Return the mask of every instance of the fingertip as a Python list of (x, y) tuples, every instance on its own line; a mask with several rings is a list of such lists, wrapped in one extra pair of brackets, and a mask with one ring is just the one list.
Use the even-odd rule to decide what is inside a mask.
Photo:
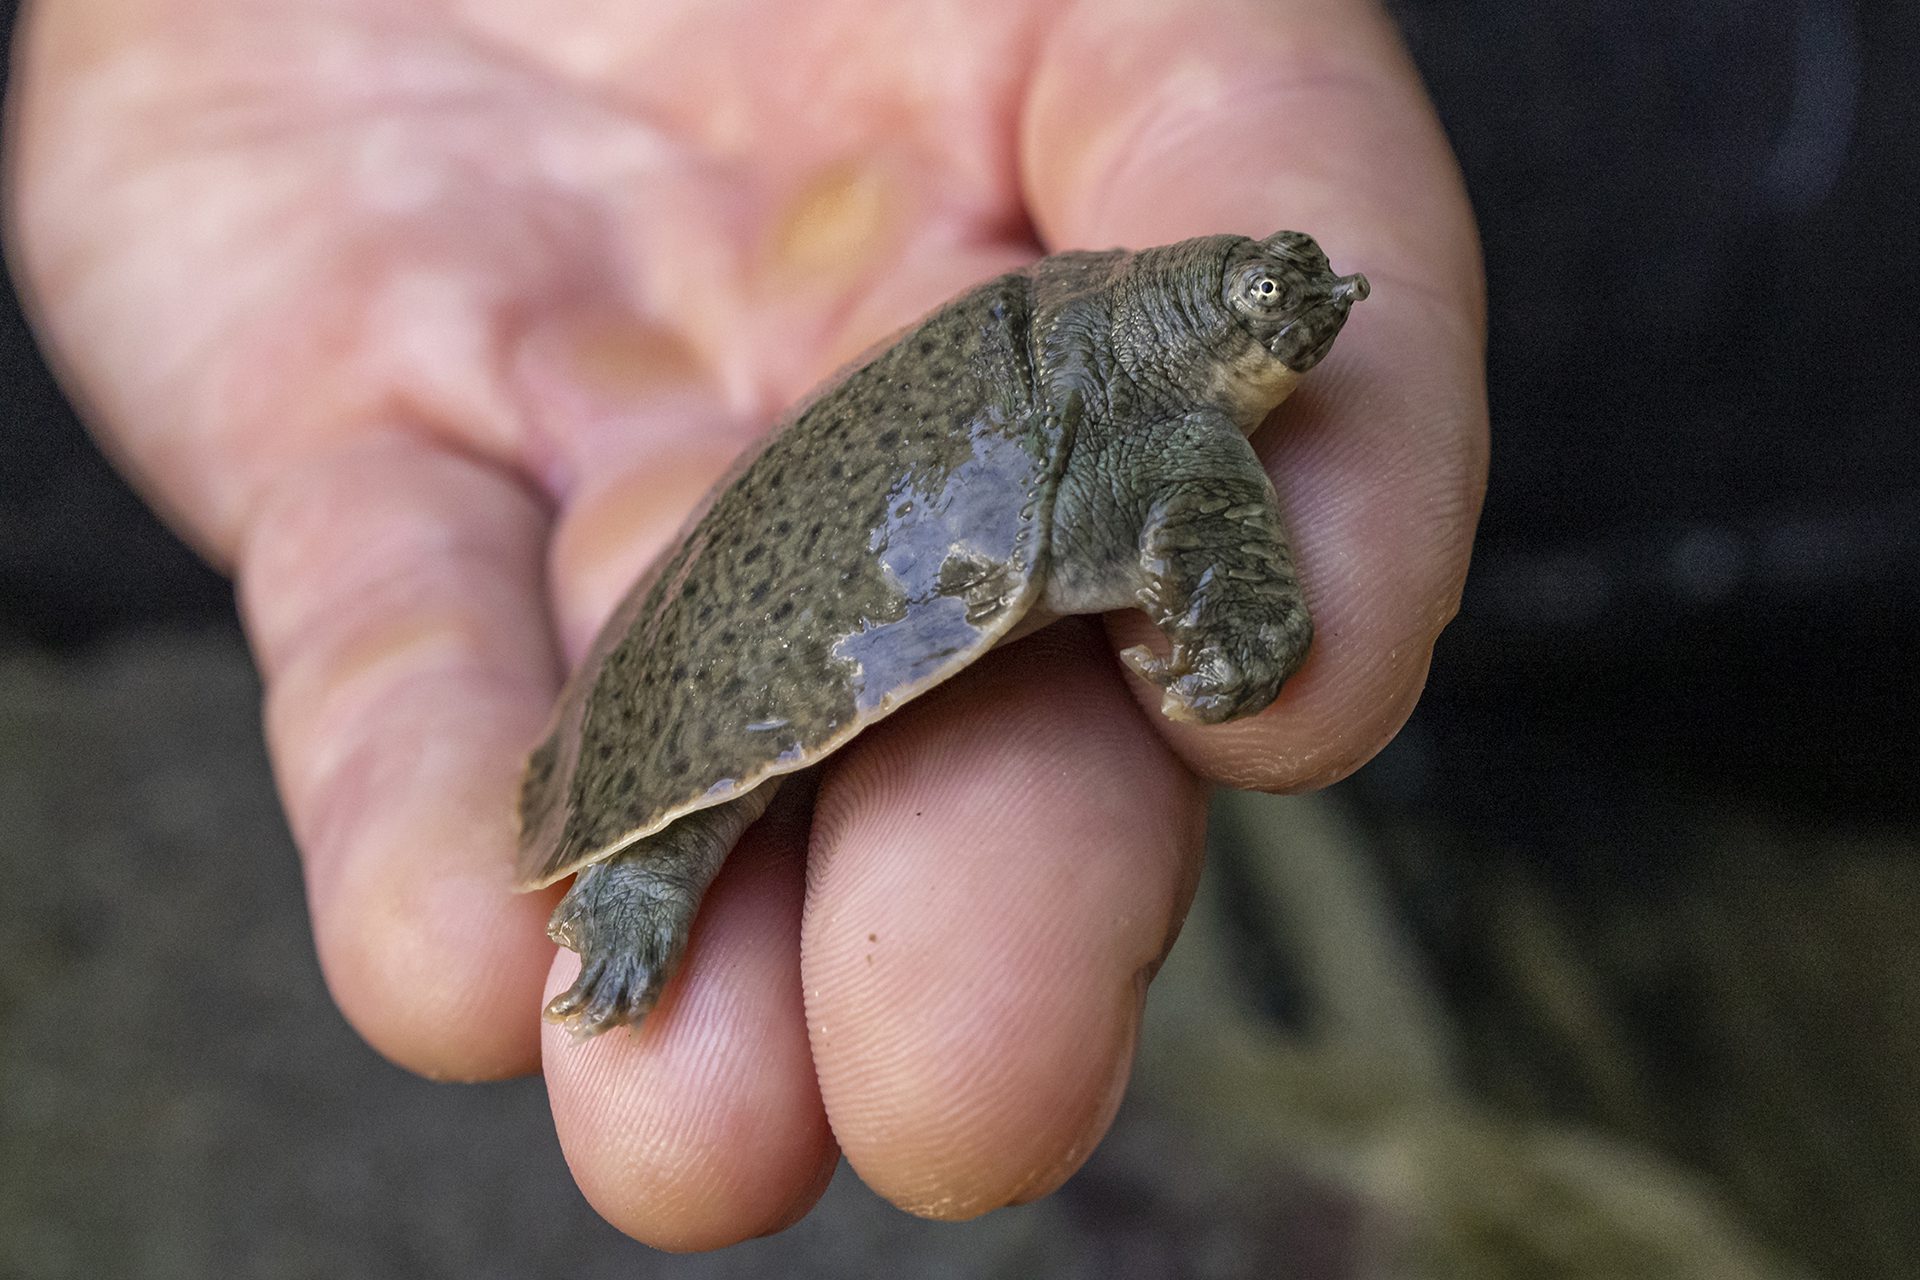
[[(443, 878), (419, 884), (356, 886), (316, 921), (316, 946), (329, 991), (346, 1020), (371, 1047), (397, 1066), (433, 1080), (463, 1082), (499, 1080), (533, 1073), (541, 1064), (537, 1025), (540, 974), (552, 951), (540, 929), (555, 895), (508, 896), (501, 885)], [(475, 935), (488, 939), (476, 949)]]
[(818, 811), (803, 951), (808, 1024), (825, 1103), (848, 1160), (869, 1186), (900, 1207), (926, 1217), (956, 1221), (1046, 1194), (1081, 1165), (1110, 1123), (1130, 1071), (1145, 976), (1157, 965), (1183, 912), (1198, 857), (1202, 793), (1130, 707), (1091, 627), (1069, 622), (1014, 645), (865, 735), (827, 772)]
[(552, 956), (543, 925), (558, 892), (515, 893), (507, 862), (479, 856), (498, 841), (507, 816), (494, 811), (485, 763), (463, 760), (459, 748), (429, 755), (420, 772), (397, 772), (383, 750), (372, 747), (344, 760), (329, 781), (332, 798), (315, 801), (306, 868), (317, 950), (330, 991), (350, 1024), (389, 1061), (433, 1079), (482, 1081), (524, 1074), (538, 1068), (539, 1050), (535, 1020), (541, 980)]
[[(820, 1102), (800, 1008), (797, 943), (802, 877), (798, 830), (751, 828), (729, 860), (703, 905), (684, 964), (640, 1028), (618, 1028), (578, 1043), (562, 1026), (543, 1026), (544, 1065), (562, 1150), (588, 1203), (616, 1228), (653, 1247), (678, 1253), (709, 1250), (780, 1230), (803, 1216), (824, 1190), (839, 1156)], [(562, 950), (547, 981), (549, 998), (565, 989), (579, 970), (577, 956)]]
[[(1304, 792), (1328, 786), (1350, 775), (1378, 753), (1405, 725), (1424, 688), (1431, 661), (1431, 639), (1371, 649), (1367, 664), (1330, 675), (1317, 674), (1311, 656), (1272, 704), (1251, 716), (1209, 725), (1167, 714), (1163, 692), (1134, 676), (1128, 681), (1136, 701), (1180, 759), (1198, 774), (1226, 787), (1276, 793)], [(1143, 616), (1119, 614), (1108, 622), (1115, 646), (1125, 645), (1154, 628)]]

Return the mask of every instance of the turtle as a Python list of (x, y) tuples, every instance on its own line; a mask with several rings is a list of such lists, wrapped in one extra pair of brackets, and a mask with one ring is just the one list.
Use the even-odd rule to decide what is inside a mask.
[(1060, 252), (967, 290), (836, 376), (790, 412), (720, 481), (668, 551), (632, 586), (561, 693), (543, 741), (530, 753), (519, 792), (518, 886), (529, 891), (575, 876), (547, 925), (551, 938), (581, 955), (579, 976), (543, 1013), (582, 1039), (645, 1018), (683, 955), (701, 899), (739, 835), (765, 810), (782, 777), (817, 764), (867, 727), (959, 672), (1006, 639), (1063, 616), (1140, 608), (1161, 628), (1171, 652), (1130, 647), (1122, 661), (1162, 690), (1161, 713), (1175, 720), (1214, 724), (1265, 709), (1306, 656), (1313, 632), (1274, 490), (1246, 437), (1325, 354), (1369, 283), (1361, 274), (1337, 276), (1311, 236), (1284, 230), (1262, 239), (1217, 234), (1146, 249)]

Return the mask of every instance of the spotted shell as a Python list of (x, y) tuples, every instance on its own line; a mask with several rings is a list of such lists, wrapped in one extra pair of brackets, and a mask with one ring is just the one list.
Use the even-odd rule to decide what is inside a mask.
[(1015, 626), (1040, 594), (1047, 526), (1071, 431), (1071, 413), (1052, 406), (1036, 379), (1031, 342), (1032, 282), (1020, 272), (990, 282), (944, 306), (870, 360), (847, 372), (784, 422), (711, 496), (673, 551), (633, 588), (562, 695), (547, 737), (531, 756), (522, 786), (518, 875), (525, 888), (551, 883), (695, 812), (822, 759), (861, 730), (970, 664)]

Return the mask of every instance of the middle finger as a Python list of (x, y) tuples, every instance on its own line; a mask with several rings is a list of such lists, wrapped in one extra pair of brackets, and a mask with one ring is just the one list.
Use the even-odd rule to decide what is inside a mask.
[(905, 1209), (940, 1218), (962, 1218), (1045, 1194), (1076, 1170), (1110, 1122), (1127, 1078), (1144, 990), (1183, 917), (1199, 864), (1204, 793), (1132, 703), (1096, 626), (1073, 619), (1011, 646), (862, 736), (827, 768), (817, 809), (802, 958), (809, 1032), (828, 1116), (851, 1163), (870, 1185)]

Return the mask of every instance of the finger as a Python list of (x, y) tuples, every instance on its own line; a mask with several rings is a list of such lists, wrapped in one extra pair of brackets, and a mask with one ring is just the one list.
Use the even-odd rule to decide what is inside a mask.
[(393, 1061), (433, 1077), (484, 1078), (524, 1072), (537, 1064), (538, 995), (553, 953), (541, 927), (553, 897), (513, 892), (514, 785), (524, 754), (545, 721), (558, 675), (541, 595), (545, 515), (525, 491), (498, 472), (401, 433), (374, 436), (288, 473), (252, 512), (237, 562), (242, 609), (265, 678), (267, 731), (279, 786), (302, 854), (320, 959), (334, 997), (357, 1031)]
[(1128, 1076), (1145, 983), (1170, 945), (1197, 873), (1202, 791), (1130, 705), (1117, 675), (1101, 664), (1098, 631), (1069, 621), (1000, 652), (862, 736), (828, 766), (818, 807), (801, 957), (809, 1031), (826, 1110), (847, 1157), (868, 1184), (906, 1210), (941, 1218), (962, 1218), (1047, 1193), (1079, 1166), (1110, 1123)]
[(974, 242), (950, 230), (944, 235), (931, 237), (903, 262), (875, 279), (847, 312), (845, 321), (814, 370), (822, 376), (853, 360), (879, 338), (907, 327), (933, 308), (988, 279), (1031, 263), (1039, 249), (1027, 239), (1010, 233)]
[[(1149, 244), (1217, 230), (1263, 235), (1285, 226), (1315, 233), (1341, 270), (1365, 270), (1374, 285), (1326, 361), (1256, 440), (1282, 499), (1317, 629), (1309, 661), (1266, 714), (1215, 728), (1154, 721), (1193, 768), (1231, 784), (1280, 790), (1328, 783), (1359, 765), (1397, 730), (1419, 694), (1434, 640), (1457, 606), (1484, 482), (1486, 454), (1481, 295), (1477, 240), (1451, 155), (1392, 26), (1372, 3), (1175, 4), (1127, 14), (1083, 5), (1056, 35), (1037, 74), (1026, 120), (1025, 169), (1039, 227), (1052, 247)], [(1148, 637), (1142, 618), (1122, 618), (1113, 623), (1114, 643), (1124, 649)], [(1137, 682), (1143, 704), (1157, 706), (1160, 691)]]
[(590, 309), (547, 319), (523, 332), (511, 360), (513, 382), (529, 409), (538, 456), (530, 464), (560, 501), (549, 562), (551, 602), (568, 667), (576, 664), (599, 627), (647, 565), (670, 545), (691, 509), (759, 432), (727, 409), (708, 365), (676, 333), (659, 325)]
[[(615, 1029), (578, 1045), (557, 1025), (545, 1030), (545, 1068), (558, 1134), (573, 1174), (595, 1209), (621, 1230), (655, 1247), (678, 1250), (710, 1249), (780, 1229), (801, 1217), (822, 1194), (839, 1156), (821, 1106), (801, 1007), (798, 950), (806, 829), (806, 806), (779, 803), (742, 838), (705, 900), (683, 966), (638, 1031)], [(563, 991), (577, 973), (578, 958), (563, 950), (550, 975), (548, 995)]]

